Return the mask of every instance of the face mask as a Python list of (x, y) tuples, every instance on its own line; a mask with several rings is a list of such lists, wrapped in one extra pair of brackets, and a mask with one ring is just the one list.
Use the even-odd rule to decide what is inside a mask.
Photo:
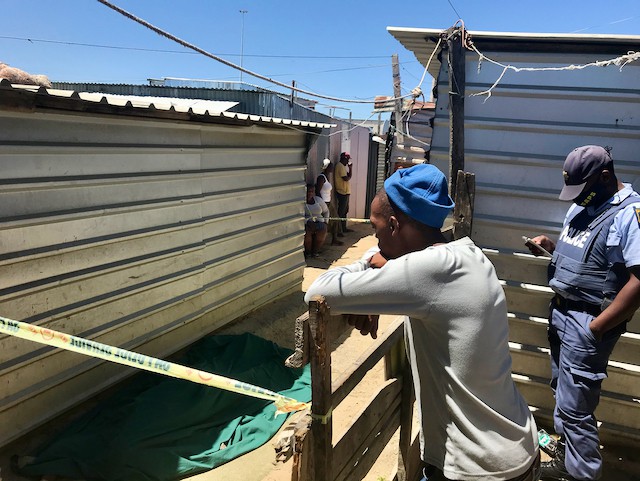
[(584, 191), (572, 201), (576, 204), (582, 207), (594, 206), (596, 207), (601, 205), (612, 196), (607, 191), (607, 186), (601, 182), (598, 182)]

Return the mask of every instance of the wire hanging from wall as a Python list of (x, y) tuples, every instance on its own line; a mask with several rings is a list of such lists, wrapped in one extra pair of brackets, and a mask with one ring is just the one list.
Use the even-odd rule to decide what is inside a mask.
[(592, 67), (607, 67), (613, 65), (619, 66), (621, 71), (628, 63), (640, 60), (640, 52), (630, 51), (626, 54), (615, 58), (583, 64), (573, 64), (560, 67), (516, 67), (512, 65), (501, 63), (490, 58), (478, 50), (468, 33), (465, 36), (464, 44), (466, 48), (478, 54), (478, 69), (479, 71), (483, 60), (503, 68), (501, 73), (490, 88), (481, 92), (471, 94), (471, 96), (476, 96), (487, 95), (486, 101), (491, 97), (493, 89), (495, 89), (509, 69), (517, 73), (522, 72), (566, 71), (580, 70)]

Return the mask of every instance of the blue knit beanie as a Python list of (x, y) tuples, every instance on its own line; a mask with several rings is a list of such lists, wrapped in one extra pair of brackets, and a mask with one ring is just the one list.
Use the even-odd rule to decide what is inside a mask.
[(405, 214), (417, 221), (435, 228), (441, 228), (447, 216), (453, 208), (454, 204), (448, 193), (447, 181), (443, 173), (431, 164), (419, 164), (409, 168), (396, 170), (384, 183), (385, 191), (392, 204)]

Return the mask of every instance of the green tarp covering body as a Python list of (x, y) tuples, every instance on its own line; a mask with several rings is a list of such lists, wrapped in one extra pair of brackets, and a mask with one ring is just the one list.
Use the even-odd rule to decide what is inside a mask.
[[(116, 481), (175, 480), (214, 468), (262, 445), (274, 435), (286, 420), (286, 415), (275, 416), (275, 405), (271, 402), (181, 380), (148, 373), (140, 373), (124, 388), (73, 423), (38, 451), (33, 461), (19, 471), (24, 475), (56, 475), (74, 479)], [(310, 401), (311, 394), (309, 366), (303, 369), (290, 369), (284, 366), (284, 360), (292, 352), (251, 334), (236, 336), (213, 336), (205, 338), (192, 346), (181, 358), (173, 360), (184, 365), (235, 379), (271, 390), (304, 402)]]

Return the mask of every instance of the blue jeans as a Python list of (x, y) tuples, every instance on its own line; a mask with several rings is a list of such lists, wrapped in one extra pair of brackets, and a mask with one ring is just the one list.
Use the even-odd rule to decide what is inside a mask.
[(552, 372), (551, 387), (555, 394), (554, 426), (556, 433), (564, 437), (566, 445), (565, 464), (568, 473), (574, 478), (594, 480), (600, 477), (602, 469), (602, 461), (599, 449), (599, 436), (594, 412), (599, 402), (602, 380), (607, 377), (606, 369), (609, 357), (620, 336), (625, 330), (626, 322), (605, 333), (602, 340), (597, 341), (589, 328), (589, 323), (595, 317), (587, 313), (570, 310), (561, 310), (556, 307), (552, 307), (549, 320), (548, 337), (551, 350), (551, 366)]

